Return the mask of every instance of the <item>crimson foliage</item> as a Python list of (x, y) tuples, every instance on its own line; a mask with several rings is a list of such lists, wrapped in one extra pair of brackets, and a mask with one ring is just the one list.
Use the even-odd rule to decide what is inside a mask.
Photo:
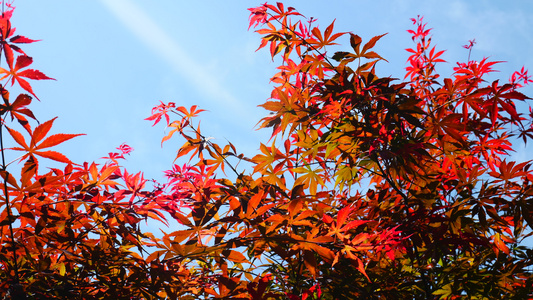
[[(2, 151), (0, 206), (0, 297), (15, 299), (379, 299), (415, 298), (420, 299), (524, 299), (533, 297), (531, 268), (533, 251), (520, 243), (531, 234), (533, 223), (533, 175), (530, 162), (511, 162), (512, 138), (533, 139), (533, 113), (523, 114), (516, 109), (516, 103), (532, 100), (519, 90), (532, 81), (524, 68), (514, 73), (508, 83), (484, 81), (497, 62), (486, 60), (459, 63), (451, 76), (443, 78), (435, 71), (443, 53), (431, 44), (430, 32), (422, 18), (413, 19), (415, 30), (409, 30), (414, 43), (403, 80), (377, 76), (377, 63), (385, 59), (372, 49), (382, 36), (377, 36), (364, 43), (356, 33), (335, 33), (333, 23), (322, 30), (295, 10), (280, 3), (250, 9), (250, 23), (261, 36), (260, 48), (268, 48), (271, 56), (281, 58), (270, 99), (260, 105), (272, 114), (259, 121), (259, 127), (272, 129), (271, 140), (252, 158), (244, 157), (233, 144), (218, 145), (200, 131), (195, 119), (203, 110), (195, 106), (186, 108), (171, 102), (156, 106), (148, 120), (171, 127), (163, 142), (180, 136), (184, 141), (175, 158), (189, 158), (188, 163), (174, 166), (165, 173), (169, 182), (149, 184), (141, 173), (131, 174), (119, 163), (132, 149), (124, 143), (102, 163), (73, 163), (65, 155), (50, 149), (77, 136), (77, 134), (50, 134), (54, 119), (33, 125), (36, 118), (29, 107), (35, 94), (27, 80), (51, 79), (38, 70), (26, 69), (33, 61), (18, 46), (35, 41), (15, 34), (11, 24), (12, 7), (0, 19), (0, 49), (8, 68), (0, 70), (3, 75), (0, 136)], [(166, 224), (169, 218), (181, 223), (181, 227), (158, 238), (139, 227), (146, 220)], [(21, 173), (13, 174), (4, 158), (4, 151), (20, 151)], [(19, 95), (12, 101), (6, 85), (18, 83), (28, 94)], [(65, 166), (42, 171), (40, 159), (51, 159)], [(344, 51), (329, 53), (327, 48), (343, 40), (349, 44)], [(238, 172), (234, 164), (244, 159), (253, 166), (249, 172)], [(9, 150), (2, 144), (7, 132), (15, 143)]]

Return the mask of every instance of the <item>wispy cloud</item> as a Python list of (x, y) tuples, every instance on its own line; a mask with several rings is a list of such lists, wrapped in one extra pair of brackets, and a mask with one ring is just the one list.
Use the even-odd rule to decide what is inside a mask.
[(166, 32), (147, 14), (137, 5), (129, 0), (100, 0), (111, 13), (140, 40), (148, 47), (168, 63), (175, 71), (179, 73), (195, 87), (197, 91), (203, 94), (214, 101), (225, 106), (229, 106), (237, 113), (241, 114), (241, 107), (238, 100), (232, 95), (206, 67), (196, 61)]

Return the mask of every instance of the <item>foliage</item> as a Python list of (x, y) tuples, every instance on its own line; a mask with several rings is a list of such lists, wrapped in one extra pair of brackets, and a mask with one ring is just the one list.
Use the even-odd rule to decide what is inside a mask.
[[(2, 143), (2, 190), (0, 194), (0, 295), (5, 298), (98, 299), (394, 299), (402, 297), (421, 299), (522, 299), (531, 298), (533, 251), (520, 243), (531, 234), (533, 223), (533, 175), (530, 162), (511, 162), (512, 139), (533, 139), (533, 112), (526, 116), (517, 110), (517, 103), (531, 100), (519, 88), (531, 81), (525, 69), (515, 72), (508, 83), (484, 81), (496, 63), (486, 59), (458, 64), (450, 78), (442, 79), (435, 69), (443, 52), (435, 49), (422, 18), (412, 19), (416, 30), (409, 30), (416, 45), (410, 52), (404, 81), (376, 75), (376, 65), (385, 59), (372, 50), (382, 35), (365, 42), (354, 33), (334, 33), (334, 22), (322, 30), (292, 8), (277, 4), (251, 8), (250, 26), (260, 26), (261, 48), (268, 48), (272, 57), (281, 59), (270, 99), (260, 106), (272, 113), (258, 122), (259, 128), (272, 128), (271, 140), (252, 159), (238, 153), (234, 144), (218, 145), (204, 135), (194, 120), (203, 109), (181, 107), (172, 102), (156, 106), (148, 119), (156, 124), (163, 120), (171, 129), (162, 142), (180, 136), (185, 140), (175, 159), (188, 158), (189, 162), (166, 171), (167, 183), (148, 182), (141, 173), (131, 174), (119, 164), (132, 149), (124, 144), (105, 158), (105, 163), (72, 163), (65, 155), (49, 149), (78, 135), (61, 133), (49, 135), (54, 119), (32, 126), (34, 116), (29, 107), (35, 94), (26, 79), (51, 79), (38, 70), (24, 69), (33, 61), (17, 45), (35, 41), (16, 35), (10, 21), (12, 6), (0, 18), (1, 50), (9, 69), (0, 69), (3, 75), (0, 136)], [(179, 222), (181, 227), (158, 238), (139, 227), (146, 219), (166, 224), (169, 218)], [(20, 151), (20, 175), (11, 172), (3, 154), (8, 151)], [(17, 82), (26, 92), (12, 101), (5, 84)], [(343, 39), (349, 39), (349, 49), (331, 54), (326, 49)], [(42, 157), (65, 165), (44, 171), (39, 167)], [(6, 131), (17, 145), (6, 150), (3, 144)], [(237, 170), (238, 162), (245, 161), (254, 168), (248, 172)], [(10, 116), (26, 131), (21, 133), (7, 124)], [(471, 51), (474, 41), (465, 47)]]

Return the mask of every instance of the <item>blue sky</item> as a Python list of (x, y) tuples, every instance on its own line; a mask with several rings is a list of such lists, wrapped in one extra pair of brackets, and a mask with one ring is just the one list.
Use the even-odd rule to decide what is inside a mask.
[[(261, 141), (266, 142), (269, 132), (257, 132), (253, 127), (265, 113), (258, 105), (268, 98), (271, 88), (268, 80), (276, 71), (267, 51), (255, 52), (260, 40), (253, 30), (248, 31), (248, 8), (263, 3), (251, 1), (182, 1), (168, 0), (150, 1), (128, 0), (60, 1), (18, 1), (13, 4), (17, 7), (12, 21), (19, 34), (42, 41), (22, 48), (35, 59), (33, 67), (58, 80), (31, 83), (41, 102), (32, 104), (35, 115), (42, 121), (58, 116), (53, 132), (88, 134), (65, 143), (59, 149), (75, 162), (92, 161), (105, 155), (124, 142), (136, 149), (125, 163), (131, 172), (144, 171), (146, 178), (162, 179), (162, 171), (169, 168), (182, 141), (172, 140), (161, 148), (160, 141), (164, 134), (162, 126), (151, 127), (151, 122), (142, 120), (150, 115), (150, 109), (161, 101), (189, 107), (196, 104), (209, 111), (201, 115), (203, 133), (222, 144), (228, 139), (247, 155), (253, 156)], [(378, 64), (378, 75), (403, 78), (403, 70), (408, 53), (403, 49), (412, 47), (412, 42), (406, 30), (412, 28), (411, 18), (421, 14), (433, 29), (433, 41), (439, 49), (448, 49), (443, 58), (450, 62), (437, 69), (448, 77), (456, 61), (466, 61), (468, 53), (462, 46), (475, 37), (477, 43), (472, 51), (472, 59), (479, 60), (486, 56), (508, 63), (498, 65), (498, 76), (505, 80), (524, 65), (533, 72), (533, 33), (533, 2), (525, 0), (506, 5), (503, 1), (376, 1), (322, 1), (285, 1), (307, 16), (317, 17), (322, 29), (335, 19), (337, 31), (352, 31), (367, 40), (376, 35), (388, 33), (378, 44), (376, 50), (390, 62)], [(531, 156), (521, 145), (517, 145), (516, 158), (523, 160)], [(533, 96), (532, 86), (523, 91)], [(347, 36), (342, 42), (348, 44)]]

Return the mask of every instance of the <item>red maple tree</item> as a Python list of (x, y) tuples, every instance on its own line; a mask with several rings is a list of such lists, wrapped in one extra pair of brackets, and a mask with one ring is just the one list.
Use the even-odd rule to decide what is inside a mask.
[[(335, 33), (333, 22), (322, 31), (294, 9), (279, 3), (250, 9), (250, 23), (261, 36), (260, 49), (266, 47), (272, 56), (281, 58), (270, 99), (260, 105), (271, 113), (259, 122), (259, 127), (272, 129), (272, 137), (251, 159), (239, 153), (233, 144), (219, 145), (202, 133), (195, 119), (203, 110), (195, 106), (188, 109), (171, 102), (157, 105), (147, 119), (157, 125), (162, 119), (171, 130), (161, 142), (180, 136), (184, 141), (175, 158), (187, 157), (188, 162), (165, 171), (168, 182), (151, 184), (141, 173), (131, 174), (119, 164), (133, 150), (125, 143), (106, 156), (104, 163), (73, 163), (63, 154), (50, 149), (77, 136), (73, 134), (50, 134), (54, 119), (32, 126), (36, 118), (30, 108), (34, 93), (27, 79), (51, 79), (38, 70), (24, 69), (33, 61), (17, 45), (35, 41), (12, 33), (10, 6), (0, 20), (0, 49), (9, 69), (0, 69), (3, 74), (0, 137), (2, 152), (0, 206), (0, 296), (7, 299), (366, 299), (382, 298), (451, 299), (463, 298), (531, 299), (533, 250), (520, 243), (531, 234), (533, 223), (533, 175), (530, 162), (515, 162), (510, 159), (513, 138), (533, 139), (533, 113), (525, 114), (516, 109), (516, 103), (532, 100), (519, 90), (532, 81), (524, 67), (506, 83), (484, 81), (497, 63), (486, 59), (458, 64), (451, 76), (443, 78), (435, 71), (443, 53), (431, 44), (430, 31), (421, 17), (412, 20), (416, 29), (409, 31), (414, 43), (403, 80), (377, 76), (377, 63), (385, 59), (372, 50), (382, 36), (377, 36), (364, 43), (356, 33)], [(148, 219), (165, 225), (170, 218), (181, 224), (181, 229), (165, 233), (159, 238), (141, 229), (140, 224)], [(19, 151), (22, 168), (14, 174), (4, 156), (5, 151)], [(21, 94), (12, 101), (6, 86), (16, 82), (29, 94)], [(40, 169), (42, 158), (64, 163), (64, 168)], [(330, 53), (327, 48), (345, 39), (349, 44), (344, 51)], [(253, 166), (248, 172), (239, 172), (235, 166), (242, 159)], [(13, 148), (4, 148), (4, 136), (7, 132), (14, 140)], [(13, 128), (19, 125), (26, 130), (21, 132)], [(473, 40), (465, 47), (471, 52)]]

